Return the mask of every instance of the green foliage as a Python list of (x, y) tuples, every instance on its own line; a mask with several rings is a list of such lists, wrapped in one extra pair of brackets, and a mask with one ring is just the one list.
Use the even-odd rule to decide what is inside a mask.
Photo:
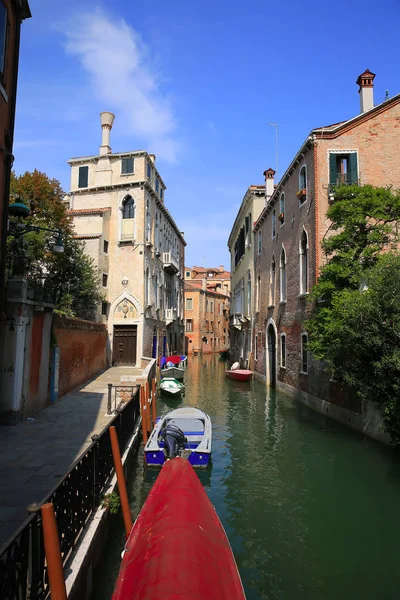
[(75, 316), (90, 320), (95, 318), (97, 306), (103, 300), (99, 290), (99, 276), (92, 260), (85, 254), (83, 244), (73, 236), (72, 224), (63, 200), (64, 194), (58, 181), (50, 178), (37, 170), (18, 176), (12, 173), (10, 202), (14, 202), (17, 197), (30, 206), (31, 214), (25, 221), (29, 225), (44, 227), (61, 231), (64, 248), (64, 252), (56, 255), (52, 250), (55, 240), (55, 236), (46, 232), (30, 232), (24, 235), (28, 245), (28, 272), (31, 282), (37, 282), (45, 279), (45, 286), (54, 291), (58, 313), (68, 316)]
[(112, 514), (118, 514), (120, 510), (121, 506), (119, 495), (115, 491), (104, 495), (101, 501), (101, 507), (104, 508)]
[(350, 186), (337, 190), (335, 203), (329, 209), (328, 216), (332, 221), (331, 232), (338, 232), (326, 239), (323, 245), (329, 262), (322, 268), (320, 277), (312, 293), (315, 304), (313, 313), (308, 323), (310, 349), (315, 357), (325, 362), (328, 370), (337, 379), (342, 380), (357, 392), (362, 399), (376, 401), (381, 407), (387, 432), (391, 434), (394, 445), (400, 446), (400, 302), (400, 257), (397, 250), (397, 223), (400, 218), (400, 196), (387, 189), (368, 186), (361, 188)]

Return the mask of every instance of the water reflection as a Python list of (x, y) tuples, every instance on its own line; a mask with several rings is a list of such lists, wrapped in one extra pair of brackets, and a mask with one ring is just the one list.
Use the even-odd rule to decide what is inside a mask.
[[(244, 385), (224, 378), (226, 363), (217, 356), (190, 357), (186, 380), (185, 398), (177, 401), (159, 396), (157, 406), (159, 415), (183, 405), (197, 406), (211, 415), (213, 426), (212, 468), (198, 474), (225, 527), (236, 557), (248, 599), (355, 599), (397, 598), (400, 587), (400, 574), (396, 564), (400, 526), (397, 514), (400, 500), (400, 465), (398, 456), (296, 403), (255, 380)], [(108, 546), (107, 565), (99, 576), (96, 600), (111, 599), (112, 583), (117, 571), (124, 536), (122, 528), (115, 528), (113, 539)], [(137, 457), (134, 474), (129, 484), (132, 510), (136, 516), (157, 476), (158, 472), (144, 468), (142, 449)]]

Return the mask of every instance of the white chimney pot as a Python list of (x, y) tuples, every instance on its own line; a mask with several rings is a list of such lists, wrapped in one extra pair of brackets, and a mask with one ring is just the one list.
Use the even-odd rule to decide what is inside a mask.
[(110, 140), (110, 134), (113, 124), (115, 117), (114, 113), (108, 112), (101, 112), (100, 116), (102, 131), (102, 143), (100, 147), (100, 154), (102, 155), (111, 153)]

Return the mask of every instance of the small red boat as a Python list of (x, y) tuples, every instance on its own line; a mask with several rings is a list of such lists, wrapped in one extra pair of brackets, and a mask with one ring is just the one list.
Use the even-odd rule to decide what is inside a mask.
[(227, 377), (233, 380), (240, 381), (244, 381), (242, 382), (248, 381), (252, 378), (253, 372), (249, 370), (239, 369), (235, 369), (237, 370), (228, 370), (225, 372)]
[(168, 600), (186, 598), (193, 600), (244, 600), (245, 596), (233, 554), (225, 532), (215, 510), (191, 465), (185, 459), (178, 457), (165, 463), (129, 535), (112, 600)]

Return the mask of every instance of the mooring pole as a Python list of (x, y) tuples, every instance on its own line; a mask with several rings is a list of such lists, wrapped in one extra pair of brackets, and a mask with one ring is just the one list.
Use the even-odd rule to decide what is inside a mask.
[(67, 600), (67, 595), (66, 591), (59, 538), (56, 520), (55, 518), (54, 507), (52, 503), (45, 503), (41, 508), (44, 543), (51, 600)]
[(114, 464), (117, 479), (118, 487), (122, 510), (126, 535), (128, 537), (131, 531), (133, 523), (132, 523), (127, 492), (120, 451), (116, 430), (114, 425), (109, 428)]
[(150, 385), (148, 381), (147, 381), (145, 385), (146, 396), (147, 416), (147, 430), (149, 434), (152, 430), (151, 425), (151, 414), (150, 409), (151, 411), (150, 400)]
[(108, 383), (108, 394), (107, 411), (107, 415), (111, 415), (111, 407), (112, 389), (113, 385), (112, 383)]
[(146, 444), (147, 440), (147, 432), (146, 421), (147, 417), (146, 416), (145, 395), (145, 390), (143, 384), (140, 389), (140, 403), (142, 422), (142, 429), (143, 443)]
[(152, 413), (153, 427), (154, 427), (156, 420), (156, 383), (155, 376), (152, 380)]

